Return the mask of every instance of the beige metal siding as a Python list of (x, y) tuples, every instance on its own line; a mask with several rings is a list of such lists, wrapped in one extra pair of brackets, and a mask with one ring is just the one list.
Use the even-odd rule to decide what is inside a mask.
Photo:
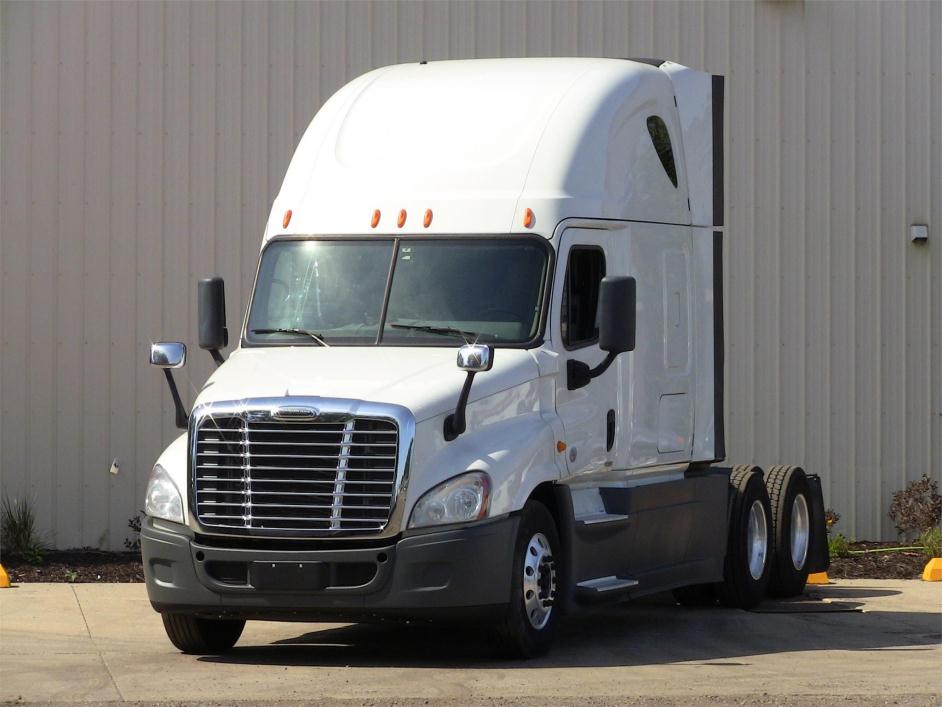
[[(584, 55), (665, 57), (727, 76), (727, 427), (732, 461), (797, 462), (825, 476), (829, 504), (843, 514), (843, 530), (859, 537), (892, 536), (886, 510), (891, 493), (925, 472), (942, 473), (942, 3), (601, 2), (53, 3), (3, 2), (2, 11), (0, 311), (0, 472), (5, 495), (31, 494), (54, 544), (122, 546), (127, 520), (140, 506), (149, 467), (175, 433), (162, 377), (145, 366), (148, 341), (157, 337), (195, 342), (195, 279), (216, 272), (227, 279), (230, 324), (237, 329), (253, 277), (262, 226), (297, 140), (316, 108), (347, 80), (374, 67), (393, 62), (491, 56)], [(190, 397), (211, 371), (210, 357), (194, 348), (182, 383)], [(918, 246), (908, 242), (909, 223), (929, 223), (930, 244)], [(122, 466), (118, 476), (107, 473), (114, 457)]]

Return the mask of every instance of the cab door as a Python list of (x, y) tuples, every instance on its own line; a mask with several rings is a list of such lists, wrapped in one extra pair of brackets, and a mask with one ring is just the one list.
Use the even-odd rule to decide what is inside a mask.
[(618, 394), (618, 366), (612, 364), (606, 372), (578, 390), (568, 390), (567, 361), (580, 360), (593, 369), (603, 361), (605, 354), (598, 346), (598, 307), (600, 282), (607, 275), (628, 274), (616, 272), (612, 250), (613, 238), (609, 231), (584, 229), (568, 229), (562, 234), (557, 261), (551, 313), (551, 333), (554, 346), (560, 357), (556, 396), (557, 412), (564, 428), (566, 448), (564, 452), (569, 474), (582, 476), (603, 473), (611, 467), (615, 458), (617, 442), (615, 431)]

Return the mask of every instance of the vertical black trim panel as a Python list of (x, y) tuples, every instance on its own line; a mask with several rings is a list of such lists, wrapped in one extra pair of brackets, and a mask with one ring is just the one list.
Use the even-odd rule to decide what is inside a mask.
[(724, 385), (725, 381), (724, 370), (725, 364), (724, 327), (723, 268), (723, 233), (715, 230), (713, 240), (713, 319), (714, 327), (713, 332), (714, 354), (714, 459), (723, 460), (726, 456), (725, 442), (724, 405)]
[(724, 142), (723, 138), (724, 128), (724, 84), (725, 80), (723, 76), (715, 75), (712, 78), (712, 123), (713, 145), (713, 214), (714, 226), (724, 226)]

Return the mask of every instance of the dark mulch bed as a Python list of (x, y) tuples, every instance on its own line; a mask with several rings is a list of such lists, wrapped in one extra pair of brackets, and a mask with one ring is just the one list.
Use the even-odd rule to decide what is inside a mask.
[[(117, 553), (87, 549), (79, 550), (51, 551), (46, 554), (41, 564), (33, 565), (21, 560), (9, 557), (3, 559), (3, 565), (7, 569), (12, 583), (23, 582), (140, 582), (144, 580), (140, 552), (128, 552)], [(904, 551), (851, 555), (845, 558), (832, 558), (828, 574), (831, 579), (852, 578), (885, 579), (916, 579), (920, 577), (927, 561), (925, 555), (918, 551)], [(851, 550), (858, 550), (899, 547), (900, 543), (859, 542), (851, 544)]]
[(26, 582), (71, 582), (76, 583), (99, 582), (114, 582), (127, 583), (144, 581), (140, 552), (107, 552), (90, 549), (79, 550), (51, 551), (46, 553), (41, 564), (34, 565), (12, 557), (3, 557), (3, 565), (10, 577), (11, 583)]
[[(852, 554), (845, 558), (832, 558), (828, 574), (830, 579), (851, 578), (884, 579), (919, 579), (928, 560), (922, 551), (899, 551), (862, 554)], [(865, 550), (900, 547), (905, 543), (872, 542), (857, 542), (850, 545), (851, 550)]]

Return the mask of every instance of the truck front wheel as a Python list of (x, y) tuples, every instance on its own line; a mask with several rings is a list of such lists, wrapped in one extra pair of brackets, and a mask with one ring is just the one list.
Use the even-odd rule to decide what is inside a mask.
[(523, 509), (516, 539), (512, 575), (511, 601), (496, 627), (496, 634), (501, 653), (509, 657), (527, 658), (545, 654), (550, 647), (559, 617), (559, 608), (555, 605), (559, 589), (562, 585), (560, 574), (561, 565), (557, 554), (561, 548), (555, 523), (552, 516), (543, 504), (530, 500)]
[(225, 653), (236, 644), (245, 626), (245, 620), (237, 619), (206, 619), (189, 615), (165, 613), (161, 615), (166, 633), (172, 644), (184, 653), (201, 655)]

